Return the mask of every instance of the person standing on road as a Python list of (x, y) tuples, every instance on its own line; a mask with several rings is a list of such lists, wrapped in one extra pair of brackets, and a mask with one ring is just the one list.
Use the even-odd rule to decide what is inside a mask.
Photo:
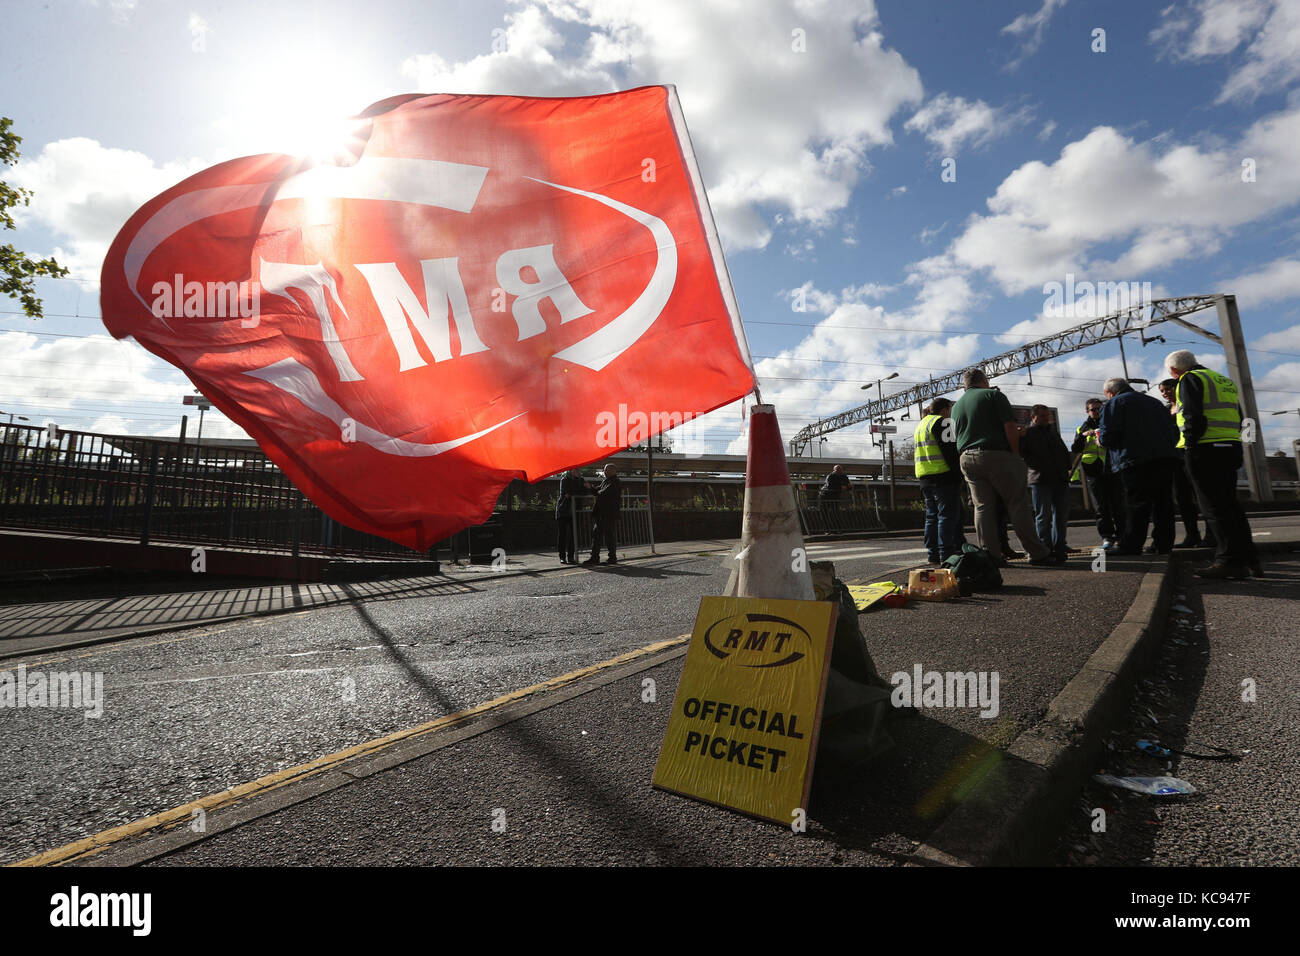
[(1068, 556), (1067, 535), (1069, 512), (1069, 488), (1070, 454), (1051, 420), (1051, 412), (1045, 405), (1037, 404), (1032, 407), (1032, 423), (1020, 441), (1020, 450), (1028, 468), (1028, 480), (1036, 521), (1036, 529), (1039, 537), (1059, 561), (1064, 562)]
[(600, 553), (603, 541), (607, 554), (606, 564), (617, 564), (617, 552), (616, 532), (621, 513), (621, 481), (617, 476), (617, 471), (614, 465), (608, 463), (603, 470), (604, 478), (597, 490), (593, 509), (592, 556), (582, 564), (587, 565), (600, 565)]
[(1037, 535), (1029, 502), (1026, 464), (1019, 454), (1020, 431), (1008, 401), (1001, 392), (990, 387), (982, 369), (968, 369), (962, 376), (966, 391), (952, 409), (961, 471), (969, 483), (975, 508), (975, 521), (979, 542), (999, 564), (1004, 560), (996, 526), (996, 496), (1000, 495), (1006, 503), (1010, 519), (1022, 544), (1030, 555), (1030, 564), (1053, 565), (1058, 563)]
[(1081, 454), (1081, 467), (1097, 516), (1097, 531), (1103, 542), (1103, 548), (1108, 550), (1119, 546), (1118, 538), (1123, 527), (1124, 510), (1121, 481), (1108, 467), (1105, 450), (1096, 440), (1103, 400), (1099, 398), (1089, 398), (1085, 404), (1087, 418), (1076, 430), (1076, 436), (1070, 449), (1072, 454)]
[(1149, 524), (1153, 526), (1151, 547), (1146, 549), (1148, 553), (1167, 554), (1172, 550), (1175, 535), (1172, 494), (1173, 471), (1177, 463), (1176, 434), (1166, 410), (1157, 399), (1133, 390), (1125, 378), (1107, 379), (1103, 390), (1107, 400), (1101, 411), (1098, 441), (1108, 452), (1109, 462), (1122, 480), (1126, 505), (1126, 519), (1117, 555), (1142, 554)]
[[(1174, 474), (1174, 497), (1177, 510), (1181, 517), (1185, 531), (1185, 539), (1174, 547), (1178, 549), (1190, 549), (1204, 546), (1215, 548), (1216, 542), (1213, 533), (1207, 526), (1207, 534), (1203, 540), (1198, 527), (1199, 512), (1195, 491), (1187, 475), (1185, 452), (1186, 441), (1180, 430), (1176, 447), (1179, 462)], [(1175, 421), (1179, 410), (1176, 401), (1177, 378), (1168, 378), (1159, 383), (1160, 390), (1169, 407), (1169, 414)]]
[(1202, 578), (1242, 578), (1263, 573), (1247, 518), (1237, 495), (1237, 473), (1244, 461), (1241, 434), (1243, 416), (1238, 401), (1238, 387), (1232, 380), (1199, 364), (1191, 351), (1179, 350), (1167, 355), (1166, 362), (1171, 376), (1178, 380), (1176, 392), (1177, 424), (1184, 437), (1187, 471), (1217, 543), (1214, 563), (1196, 572)]
[[(919, 482), (925, 506), (924, 540), (930, 565), (938, 565), (952, 555), (960, 552), (962, 533), (961, 469), (952, 427), (946, 425), (952, 402), (945, 398), (937, 398), (926, 410), (926, 415), (914, 431), (914, 472)], [(950, 436), (945, 441), (945, 430)]]
[(842, 465), (836, 465), (827, 477), (818, 494), (819, 501), (827, 524), (828, 529), (840, 530), (839, 512), (841, 499), (850, 488), (851, 482)]
[(577, 498), (590, 492), (578, 469), (573, 469), (562, 475), (556, 506), (556, 514), (560, 563), (577, 564), (575, 534)]

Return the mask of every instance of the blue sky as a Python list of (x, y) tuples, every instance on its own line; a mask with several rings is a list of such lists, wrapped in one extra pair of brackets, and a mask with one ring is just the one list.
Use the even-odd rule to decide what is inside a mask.
[[(171, 2), (167, 0), (60, 0), (11, 5), (0, 42), (6, 94), (2, 108), (23, 140), (23, 162), (4, 176), (36, 193), (11, 240), (34, 255), (57, 255), (75, 279), (40, 282), (47, 318), (34, 323), (0, 302), (0, 410), (72, 427), (174, 435), (188, 384), (181, 374), (133, 344), (111, 341), (98, 321), (98, 274), (104, 251), (137, 206), (190, 173), (236, 155), (308, 149), (319, 130), (383, 97), (400, 92), (579, 94), (657, 83), (676, 83), (715, 212), (766, 400), (776, 404), (784, 433), (862, 402), (861, 384), (898, 371), (887, 392), (1082, 321), (1047, 310), (1044, 284), (1067, 280), (1149, 283), (1154, 295), (1237, 294), (1269, 453), (1300, 436), (1300, 164), (1300, 0), (1179, 0), (1170, 4), (1033, 0), (969, 3), (935, 0), (660, 0), (524, 0), (518, 3), (368, 1), (363, 18), (351, 2)], [(999, 383), (1015, 402), (1057, 404), (1072, 429), (1084, 399), (1121, 370), (1116, 347), (1080, 352)], [(1189, 346), (1220, 370), (1225, 363), (1209, 341), (1165, 325), (1166, 345), (1127, 346), (1130, 374), (1158, 381), (1167, 350)], [(743, 422), (735, 407), (710, 415), (679, 448), (743, 451)], [(831, 435), (826, 455), (869, 454), (860, 428)], [(214, 412), (204, 433), (240, 434)], [(1213, 311), (1195, 319), (1215, 331)], [(940, 178), (947, 159), (955, 181)]]

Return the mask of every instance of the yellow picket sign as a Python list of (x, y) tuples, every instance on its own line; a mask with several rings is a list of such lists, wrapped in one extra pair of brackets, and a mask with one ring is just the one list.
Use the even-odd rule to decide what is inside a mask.
[(707, 596), (703, 597), (653, 780), (655, 787), (787, 825), (798, 819), (798, 811), (806, 811), (832, 644), (836, 605), (825, 601), (797, 601)]

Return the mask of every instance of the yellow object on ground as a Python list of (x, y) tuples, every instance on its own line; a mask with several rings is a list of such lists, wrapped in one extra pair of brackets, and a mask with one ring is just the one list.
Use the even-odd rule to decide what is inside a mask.
[(928, 569), (915, 569), (909, 573), (908, 596), (918, 600), (937, 601), (946, 601), (960, 596), (959, 585), (952, 571), (948, 568)]
[(856, 610), (860, 613), (868, 609), (890, 594), (900, 593), (902, 589), (900, 585), (888, 581), (862, 585), (846, 585), (854, 601)]

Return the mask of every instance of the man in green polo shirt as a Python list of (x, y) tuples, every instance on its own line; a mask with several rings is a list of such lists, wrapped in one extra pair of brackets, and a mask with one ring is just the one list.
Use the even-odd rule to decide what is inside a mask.
[(1020, 431), (1006, 397), (990, 386), (982, 369), (968, 369), (962, 377), (966, 392), (951, 409), (961, 470), (970, 487), (975, 510), (975, 521), (979, 542), (999, 563), (1004, 559), (997, 530), (997, 497), (1005, 502), (1011, 522), (1033, 565), (1052, 565), (1058, 562), (1037, 535), (1027, 487), (1027, 466), (1019, 454)]

